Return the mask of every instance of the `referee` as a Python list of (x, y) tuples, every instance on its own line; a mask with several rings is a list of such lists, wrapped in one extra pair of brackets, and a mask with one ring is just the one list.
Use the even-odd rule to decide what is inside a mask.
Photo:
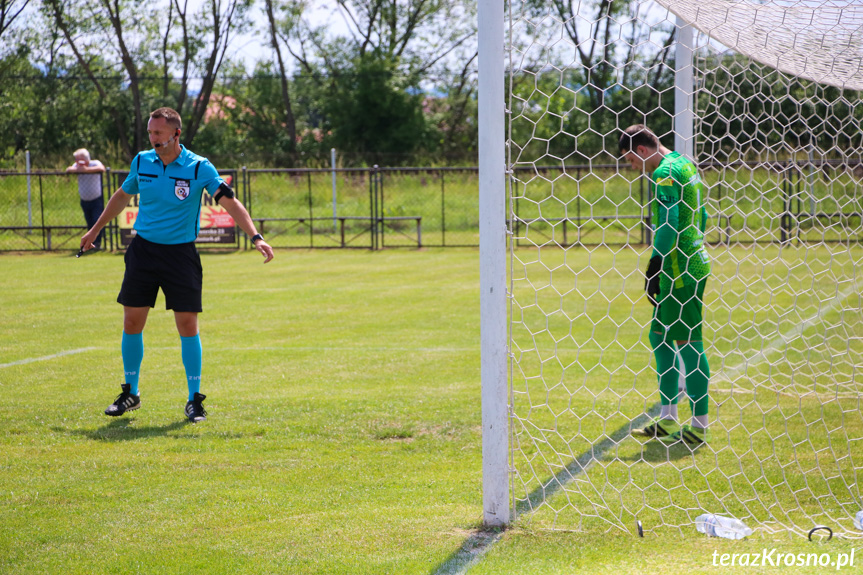
[(182, 359), (187, 377), (188, 393), (185, 415), (192, 423), (207, 419), (203, 404), (206, 395), (201, 394), (202, 348), (198, 330), (198, 315), (202, 310), (202, 266), (194, 243), (199, 231), (199, 217), (202, 195), (205, 189), (250, 238), (267, 263), (274, 258), (273, 250), (258, 232), (246, 209), (235, 197), (233, 190), (223, 181), (210, 161), (193, 153), (179, 143), (182, 126), (180, 115), (173, 109), (164, 107), (151, 112), (148, 124), (149, 139), (155, 149), (139, 153), (133, 160), (128, 177), (111, 198), (99, 219), (81, 239), (81, 249), (85, 251), (95, 248), (94, 242), (103, 228), (123, 211), (134, 194), (139, 196), (139, 209), (134, 228), (136, 233), (125, 254), (125, 275), (117, 301), (124, 306), (124, 321), (121, 347), (125, 376), (122, 392), (105, 411), (106, 415), (117, 416), (139, 408), (141, 404), (138, 388), (139, 374), (144, 352), (143, 333), (150, 308), (154, 308), (159, 288), (164, 292), (167, 309), (173, 310), (181, 342)]

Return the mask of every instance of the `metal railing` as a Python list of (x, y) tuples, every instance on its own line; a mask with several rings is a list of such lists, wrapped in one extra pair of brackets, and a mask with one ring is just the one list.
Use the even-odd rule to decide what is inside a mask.
[[(313, 169), (242, 169), (222, 171), (271, 245), (278, 248), (368, 249), (477, 246), (479, 241), (478, 168), (421, 167), (393, 168), (375, 166), (370, 168)], [(763, 163), (706, 163), (699, 166), (709, 190), (707, 242), (720, 244), (801, 241), (858, 241), (863, 235), (863, 187), (859, 163), (788, 161)], [(646, 179), (622, 165), (515, 166), (508, 176), (511, 200), (506, 224), (516, 247), (555, 244), (563, 246), (648, 244), (652, 242), (651, 200)], [(0, 194), (4, 207), (0, 214), (0, 251), (76, 250), (85, 228), (75, 176), (50, 170), (25, 173), (0, 173)], [(249, 249), (248, 238), (238, 230), (202, 229), (201, 248)], [(131, 237), (128, 223), (115, 221), (106, 229), (105, 248), (121, 250)], [(128, 172), (108, 170), (102, 177), (104, 195), (120, 187)]]

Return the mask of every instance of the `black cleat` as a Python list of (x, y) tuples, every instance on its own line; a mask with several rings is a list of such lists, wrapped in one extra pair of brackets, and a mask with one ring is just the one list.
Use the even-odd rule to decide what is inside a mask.
[(207, 397), (204, 395), (196, 392), (193, 397), (193, 400), (187, 402), (185, 409), (185, 414), (190, 422), (195, 423), (205, 421), (207, 413), (202, 404), (203, 400)]
[(141, 404), (140, 396), (131, 394), (131, 384), (124, 384), (121, 386), (122, 391), (111, 405), (105, 410), (105, 414), (109, 416), (118, 416), (122, 415), (126, 412), (138, 409)]
[(667, 438), (680, 431), (680, 425), (675, 421), (671, 419), (663, 419), (655, 417), (642, 429), (633, 429), (631, 433), (633, 436), (646, 437), (653, 439), (658, 439), (665, 442)]

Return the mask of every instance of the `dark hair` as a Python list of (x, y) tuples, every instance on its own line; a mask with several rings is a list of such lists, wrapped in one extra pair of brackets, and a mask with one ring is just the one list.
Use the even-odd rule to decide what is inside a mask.
[(168, 124), (173, 126), (176, 129), (182, 129), (182, 121), (179, 113), (173, 109), (168, 107), (161, 107), (151, 113), (150, 118), (164, 118)]
[(619, 150), (622, 155), (633, 151), (639, 146), (643, 146), (654, 149), (658, 149), (660, 144), (658, 139), (654, 133), (644, 124), (636, 124), (627, 128), (621, 135), (619, 142)]

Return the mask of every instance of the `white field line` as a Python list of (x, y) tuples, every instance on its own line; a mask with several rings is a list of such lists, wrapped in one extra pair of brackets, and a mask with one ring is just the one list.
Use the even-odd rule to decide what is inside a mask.
[(441, 353), (477, 352), (481, 350), (479, 345), (467, 347), (415, 347), (393, 346), (296, 346), (287, 344), (282, 346), (234, 346), (229, 349), (235, 351), (331, 351), (342, 351), (346, 352), (369, 351), (394, 352)]
[(22, 365), (40, 361), (44, 361), (57, 358), (86, 352), (94, 350), (99, 348), (93, 347), (88, 347), (86, 348), (82, 348), (70, 350), (46, 356), (33, 358), (29, 358), (8, 363), (0, 364), (0, 368), (4, 368), (18, 365)]
[(480, 531), (472, 535), (465, 540), (460, 549), (441, 564), (433, 573), (435, 575), (464, 575), (470, 567), (479, 562), (485, 554), (493, 545), (499, 541), (503, 534), (503, 531), (491, 532)]
[[(636, 423), (658, 413), (661, 401), (649, 408), (648, 413), (625, 425), (577, 457), (570, 465), (528, 496), (529, 509), (522, 512), (521, 516), (529, 515), (546, 499), (574, 479), (576, 475), (583, 474), (623, 437), (627, 436)], [(738, 376), (748, 368), (756, 365), (767, 359), (767, 352), (779, 350), (778, 345), (800, 335), (804, 330), (820, 321), (826, 314), (834, 310), (849, 296), (857, 292), (856, 281), (815, 315), (773, 340), (760, 351), (729, 370), (723, 371), (720, 379), (732, 379)], [(481, 537), (475, 535), (466, 540), (461, 549), (456, 552), (435, 571), (433, 575), (464, 575), (470, 567), (474, 565), (500, 540), (500, 535)]]
[(717, 373), (716, 378), (724, 381), (733, 382), (743, 374), (750, 367), (758, 364), (767, 359), (768, 353), (780, 351), (782, 345), (802, 335), (805, 330), (821, 321), (824, 316), (837, 308), (851, 295), (858, 293), (857, 281), (855, 281), (848, 288), (839, 294), (839, 296), (830, 301), (828, 305), (822, 308), (813, 316), (796, 325), (786, 332), (776, 337), (751, 356), (732, 368)]
[[(777, 390), (771, 387), (765, 387), (766, 391), (782, 396), (801, 400), (806, 399), (817, 399), (821, 401), (830, 401), (836, 399), (846, 399), (863, 397), (863, 392), (816, 393), (810, 391), (806, 392), (793, 393), (793, 392)], [(736, 387), (735, 388), (719, 389), (711, 389), (709, 393), (718, 393), (734, 395), (736, 394), (753, 395), (760, 390), (754, 389), (747, 389)]]
[[(479, 346), (467, 347), (424, 347), (384, 346), (310, 346), (306, 345), (302, 346), (285, 345), (281, 346), (232, 346), (227, 348), (221, 347), (208, 347), (205, 340), (203, 344), (205, 352), (215, 353), (243, 351), (256, 352), (269, 352), (273, 351), (287, 353), (295, 352), (300, 353), (313, 352), (327, 353), (332, 352), (346, 352), (350, 353), (361, 352), (404, 353), (438, 353), (443, 354), (473, 352), (480, 352)], [(177, 345), (163, 346), (150, 345), (146, 346), (146, 351), (168, 351), (179, 350), (179, 341)], [(117, 347), (119, 354), (119, 343)]]

